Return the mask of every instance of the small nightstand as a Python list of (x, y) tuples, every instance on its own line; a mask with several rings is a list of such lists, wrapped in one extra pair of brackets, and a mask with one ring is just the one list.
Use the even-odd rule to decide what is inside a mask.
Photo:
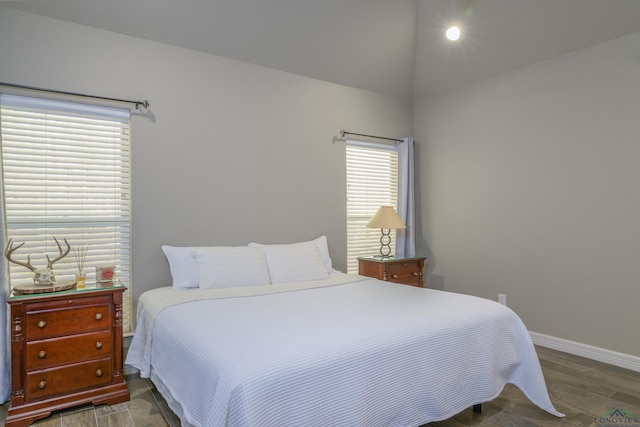
[(425, 257), (404, 258), (400, 258), (358, 257), (359, 274), (390, 282), (420, 287), (424, 287), (423, 278), (423, 270), (425, 261)]
[(12, 384), (11, 400), (6, 421), (6, 427), (22, 427), (48, 416), (53, 411), (86, 403), (101, 404), (112, 404), (129, 401), (129, 393), (123, 375), (122, 330), (122, 294), (126, 288), (120, 284), (100, 285), (83, 289), (29, 295), (11, 295), (8, 300), (11, 310)]

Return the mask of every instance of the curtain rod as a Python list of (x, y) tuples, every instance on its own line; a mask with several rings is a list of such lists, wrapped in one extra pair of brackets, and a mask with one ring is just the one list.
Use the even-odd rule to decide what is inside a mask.
[(404, 140), (402, 139), (392, 138), (379, 136), (363, 134), (350, 132), (343, 129), (344, 130), (341, 130), (342, 139), (345, 139), (345, 135), (353, 135), (366, 137), (380, 139), (398, 142), (404, 142)]
[(14, 84), (10, 83), (0, 82), (0, 86), (31, 90), (52, 93), (66, 95), (89, 98), (133, 104), (135, 105), (135, 109), (139, 110), (140, 105), (141, 107), (148, 108), (150, 104), (149, 104), (148, 100), (140, 101), (127, 100), (114, 98), (91, 95), (57, 90), (48, 89), (36, 87)]

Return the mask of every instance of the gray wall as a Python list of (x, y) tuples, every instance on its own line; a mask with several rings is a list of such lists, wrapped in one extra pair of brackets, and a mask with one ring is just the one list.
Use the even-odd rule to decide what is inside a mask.
[(240, 62), (6, 9), (0, 7), (0, 81), (127, 99), (148, 99), (151, 105), (149, 114), (132, 119), (133, 217), (133, 269), (134, 299), (147, 289), (170, 284), (168, 265), (160, 249), (161, 244), (184, 245), (243, 245), (251, 241), (271, 243), (307, 240), (326, 233), (335, 268), (346, 270), (346, 195), (344, 142), (331, 143), (341, 129), (384, 135), (410, 136), (412, 132), (412, 103), (360, 90), (259, 67)]
[(640, 285), (638, 266), (640, 243), (640, 34), (635, 34), (520, 70), (450, 94), (416, 102), (414, 114), (416, 140), (421, 143), (420, 166), (422, 235), (419, 249), (434, 254), (430, 281), (431, 286), (496, 299), (498, 293), (506, 293), (508, 305), (517, 312), (532, 331), (640, 357), (639, 313)]

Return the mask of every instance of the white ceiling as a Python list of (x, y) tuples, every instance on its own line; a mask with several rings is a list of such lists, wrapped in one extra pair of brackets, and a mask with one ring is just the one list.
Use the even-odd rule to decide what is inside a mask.
[[(23, 0), (0, 2), (3, 6), (239, 60), (280, 70), (406, 99), (417, 99), (472, 83), (531, 64), (628, 34), (640, 32), (640, 0), (182, 0)], [(448, 42), (443, 35), (450, 21), (459, 21), (464, 30), (463, 38), (457, 43)]]

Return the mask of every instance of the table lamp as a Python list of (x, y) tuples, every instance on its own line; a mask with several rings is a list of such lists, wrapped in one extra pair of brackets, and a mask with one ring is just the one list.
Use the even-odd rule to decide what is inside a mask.
[(371, 220), (367, 223), (367, 227), (374, 228), (380, 228), (382, 233), (380, 240), (381, 245), (380, 250), (380, 256), (386, 258), (390, 257), (391, 250), (390, 245), (391, 239), (390, 235), (391, 229), (405, 229), (406, 227), (402, 220), (397, 214), (392, 206), (381, 206)]

